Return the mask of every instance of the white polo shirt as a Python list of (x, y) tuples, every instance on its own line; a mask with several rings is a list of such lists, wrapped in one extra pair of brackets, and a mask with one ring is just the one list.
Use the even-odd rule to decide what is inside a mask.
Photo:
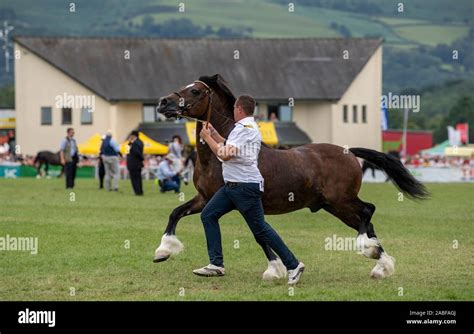
[(259, 183), (260, 187), (260, 190), (263, 191), (263, 178), (258, 168), (258, 157), (261, 147), (261, 135), (258, 126), (253, 117), (250, 116), (243, 119), (236, 123), (234, 128), (229, 135), (225, 145), (231, 145), (238, 148), (237, 155), (226, 161), (222, 161), (223, 177), (225, 182)]

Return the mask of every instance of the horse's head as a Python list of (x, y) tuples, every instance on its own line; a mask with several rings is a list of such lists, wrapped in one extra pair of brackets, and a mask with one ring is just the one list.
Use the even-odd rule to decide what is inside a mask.
[(194, 82), (189, 84), (178, 91), (161, 98), (156, 112), (163, 114), (166, 118), (185, 116), (205, 120), (208, 110), (213, 102), (214, 96), (217, 100), (219, 94), (223, 91), (228, 92), (233, 96), (222, 77), (218, 74), (211, 76), (203, 76)]

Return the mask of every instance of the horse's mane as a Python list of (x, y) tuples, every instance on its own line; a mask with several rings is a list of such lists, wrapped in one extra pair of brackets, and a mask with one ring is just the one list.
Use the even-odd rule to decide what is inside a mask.
[(236, 99), (234, 95), (230, 89), (227, 83), (220, 74), (216, 74), (212, 76), (203, 76), (199, 77), (199, 80), (205, 83), (212, 89), (216, 91), (220, 91), (226, 100), (225, 103), (229, 108), (233, 108), (234, 102), (235, 104)]

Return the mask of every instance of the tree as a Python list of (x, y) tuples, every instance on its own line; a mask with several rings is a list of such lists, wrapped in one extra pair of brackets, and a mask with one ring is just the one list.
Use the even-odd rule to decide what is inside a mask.
[(447, 126), (454, 126), (459, 123), (469, 123), (469, 137), (470, 141), (474, 141), (474, 99), (469, 96), (462, 96), (450, 110), (448, 114), (444, 118), (435, 132), (435, 141), (439, 143), (447, 139)]

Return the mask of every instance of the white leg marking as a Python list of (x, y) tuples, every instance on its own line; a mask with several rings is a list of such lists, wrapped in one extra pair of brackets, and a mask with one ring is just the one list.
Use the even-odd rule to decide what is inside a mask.
[(388, 277), (394, 274), (395, 270), (395, 259), (391, 256), (383, 252), (381, 255), (380, 259), (377, 260), (377, 264), (375, 266), (372, 270), (370, 274), (371, 277), (377, 279)]
[(157, 258), (161, 258), (180, 253), (184, 248), (184, 245), (179, 241), (175, 235), (166, 235), (166, 234), (162, 236), (161, 242), (159, 246), (155, 251), (155, 257)]
[(365, 233), (363, 234), (359, 234), (356, 241), (358, 252), (366, 257), (371, 258), (377, 258), (377, 257), (379, 253), (378, 249), (380, 245), (380, 242), (375, 238), (368, 238), (367, 234)]
[(277, 260), (268, 261), (268, 266), (267, 270), (263, 273), (263, 280), (267, 280), (268, 281), (276, 279), (281, 279), (286, 277), (287, 275), (287, 270), (285, 266), (283, 264), (280, 258), (277, 258)]

